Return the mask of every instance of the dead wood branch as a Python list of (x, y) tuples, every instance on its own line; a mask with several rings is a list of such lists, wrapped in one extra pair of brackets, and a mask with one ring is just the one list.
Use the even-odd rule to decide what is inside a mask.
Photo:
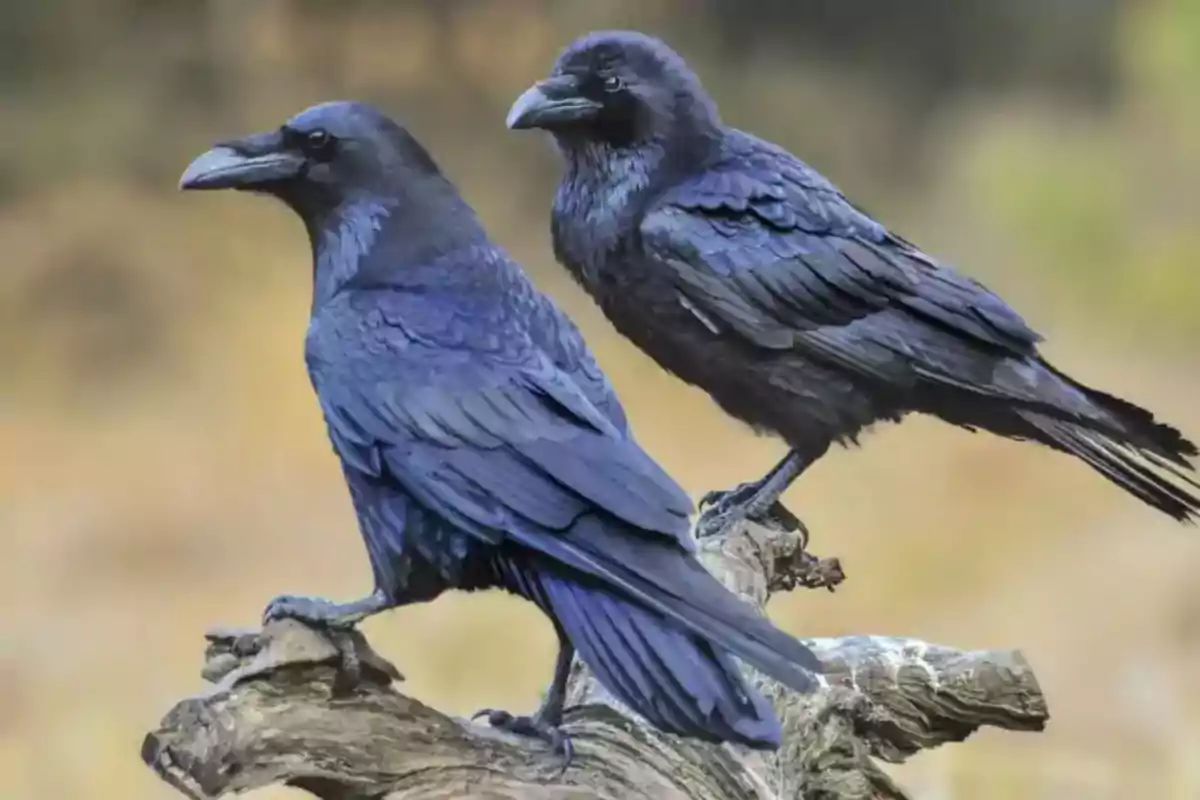
[[(577, 751), (570, 768), (560, 777), (561, 760), (542, 747), (442, 713), (394, 690), (400, 674), (355, 631), (335, 637), (288, 620), (259, 631), (211, 633), (203, 676), (213, 684), (204, 692), (180, 701), (145, 740), (142, 758), (169, 783), (194, 798), (211, 798), (277, 783), (299, 787), (326, 800), (571, 799), (667, 798), (717, 800), (859, 800), (908, 797), (874, 761), (900, 762), (917, 751), (963, 740), (984, 724), (1022, 731), (1041, 731), (1049, 716), (1032, 669), (1017, 651), (994, 650), (965, 652), (912, 639), (870, 636), (807, 640), (828, 667), (826, 686), (812, 695), (799, 695), (755, 674), (756, 683), (772, 700), (785, 728), (785, 745), (778, 753), (763, 754), (687, 741), (656, 732), (615, 702), (578, 661), (574, 666), (566, 725)], [(727, 538), (700, 542), (706, 565), (733, 591), (762, 608), (772, 591), (841, 582), (841, 565), (805, 554), (798, 535), (750, 525)]]

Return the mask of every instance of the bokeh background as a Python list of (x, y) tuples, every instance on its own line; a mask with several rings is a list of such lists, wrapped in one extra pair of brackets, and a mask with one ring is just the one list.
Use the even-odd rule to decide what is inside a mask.
[[(0, 798), (86, 798), (172, 798), (137, 758), (141, 736), (179, 696), (198, 688), (204, 629), (215, 624), (253, 624), (266, 599), (285, 590), (354, 597), (370, 587), (368, 566), (301, 362), (311, 267), (302, 229), (280, 205), (243, 195), (179, 195), (174, 187), (183, 165), (215, 139), (270, 127), (305, 105), (338, 96), (374, 100), (404, 119), (454, 177), (494, 234), (578, 320), (625, 401), (642, 443), (694, 494), (758, 475), (783, 452), (778, 442), (754, 437), (622, 342), (552, 260), (546, 223), (558, 160), (542, 135), (505, 132), (505, 108), (572, 36), (597, 27), (636, 27), (665, 36), (696, 66), (730, 121), (789, 146), (897, 230), (1000, 291), (1049, 337), (1048, 354), (1082, 380), (1118, 391), (1200, 436), (1200, 1), (1030, 0), (669, 0), (430, 2), (275, 0), (5, 0), (0, 5), (0, 596)], [(1200, 533), (1175, 526), (1064, 457), (915, 418), (867, 437), (865, 449), (833, 452), (788, 495), (814, 531), (817, 551), (842, 556), (850, 578), (836, 594), (798, 593), (775, 600), (771, 615), (795, 634), (896, 633), (963, 647), (1020, 646), (1038, 670), (1054, 717), (1045, 735), (990, 733), (918, 758), (895, 771), (920, 798), (1200, 798)], [(550, 674), (554, 641), (534, 609), (497, 595), (453, 596), (369, 621), (368, 635), (408, 673), (408, 692), (450, 711), (533, 706)]]

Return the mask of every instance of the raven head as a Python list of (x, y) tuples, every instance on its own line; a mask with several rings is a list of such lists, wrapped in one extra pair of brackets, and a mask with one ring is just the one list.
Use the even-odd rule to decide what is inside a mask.
[(662, 41), (637, 32), (618, 31), (587, 34), (570, 44), (559, 57), (550, 76), (529, 88), (513, 103), (506, 121), (510, 129), (543, 128), (562, 140), (599, 140), (614, 146), (635, 146), (679, 133), (710, 134), (719, 130), (720, 124), (715, 105), (684, 60)]
[(440, 176), (439, 170), (423, 147), (402, 127), (376, 109), (364, 103), (338, 101), (312, 106), (291, 118), (276, 130), (221, 142), (192, 161), (179, 181), (183, 190), (234, 189), (270, 194), (283, 200), (310, 222), (329, 211), (368, 196), (395, 196), (416, 176)]

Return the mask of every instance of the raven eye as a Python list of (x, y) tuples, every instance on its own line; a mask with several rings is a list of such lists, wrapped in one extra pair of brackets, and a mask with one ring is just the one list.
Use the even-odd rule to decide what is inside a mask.
[(332, 146), (334, 139), (326, 130), (317, 128), (311, 131), (306, 134), (304, 142), (304, 148), (307, 153), (315, 158), (321, 159), (328, 158), (331, 154)]
[(610, 75), (604, 78), (602, 85), (605, 92), (612, 93), (619, 91), (624, 87), (624, 83), (620, 77), (616, 75)]

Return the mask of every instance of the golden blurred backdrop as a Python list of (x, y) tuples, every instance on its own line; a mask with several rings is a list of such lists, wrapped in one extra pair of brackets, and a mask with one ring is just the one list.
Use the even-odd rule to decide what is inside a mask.
[[(189, 159), (215, 139), (270, 127), (307, 104), (340, 96), (374, 100), (409, 124), (475, 205), (492, 232), (577, 319), (624, 400), (641, 442), (695, 495), (760, 474), (783, 451), (780, 443), (755, 437), (624, 343), (552, 261), (547, 219), (557, 160), (543, 136), (506, 132), (504, 110), (571, 37), (595, 27), (636, 27), (664, 36), (694, 64), (732, 122), (780, 142), (817, 166), (889, 225), (998, 290), (1049, 338), (1048, 355), (1080, 379), (1130, 397), (1200, 438), (1200, 2), (857, 0), (674, 0), (417, 2), (282, 0), (6, 0), (0, 9), (0, 424), (0, 603), (0, 798), (173, 798), (137, 757), (141, 737), (179, 696), (198, 688), (204, 629), (217, 624), (252, 624), (269, 597), (290, 590), (350, 598), (367, 590), (371, 574), (304, 370), (301, 351), (310, 289), (309, 251), (300, 227), (279, 204), (242, 195), (177, 195), (176, 178)], [(919, 798), (1200, 798), (1200, 532), (1174, 525), (1063, 456), (919, 419), (870, 434), (859, 451), (834, 451), (787, 496), (812, 527), (817, 552), (841, 556), (850, 578), (836, 594), (798, 592), (773, 602), (772, 617), (794, 634), (902, 633), (960, 647), (1021, 647), (1039, 672), (1053, 716), (1045, 735), (993, 733), (919, 757), (895, 771)], [(370, 620), (366, 632), (408, 675), (407, 691), (450, 712), (533, 706), (551, 673), (553, 638), (533, 607), (490, 593), (449, 597)]]

